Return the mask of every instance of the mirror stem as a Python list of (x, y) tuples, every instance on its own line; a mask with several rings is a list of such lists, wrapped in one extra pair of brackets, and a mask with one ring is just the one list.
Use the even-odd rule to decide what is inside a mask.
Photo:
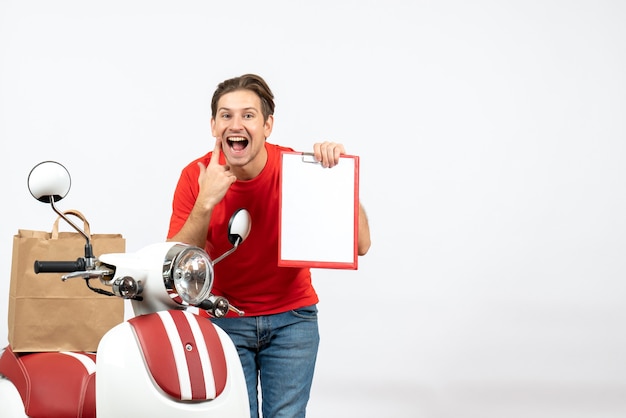
[(85, 256), (87, 270), (93, 268), (94, 264), (94, 259), (92, 247), (90, 237), (79, 227), (66, 216), (63, 212), (58, 209), (54, 203), (54, 198), (50, 198), (50, 203), (55, 213), (56, 213), (64, 220), (75, 230), (79, 233), (84, 237), (86, 241), (85, 250)]
[(241, 237), (238, 237), (237, 240), (234, 245), (230, 250), (223, 254), (212, 262), (213, 266), (214, 265), (216, 264), (227, 256), (231, 254), (237, 249), (239, 244), (241, 243), (242, 239)]

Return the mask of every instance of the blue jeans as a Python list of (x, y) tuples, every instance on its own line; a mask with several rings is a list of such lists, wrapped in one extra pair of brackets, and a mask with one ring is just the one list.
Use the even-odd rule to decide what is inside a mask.
[(316, 306), (312, 305), (283, 313), (258, 317), (212, 318), (213, 322), (228, 333), (237, 348), (243, 367), (246, 380), (250, 404), (250, 418), (259, 418), (258, 406), (259, 398), (257, 391), (260, 382), (262, 411), (263, 418), (276, 418), (281, 417), (290, 418), (305, 417), (314, 371), (319, 343), (319, 337)]

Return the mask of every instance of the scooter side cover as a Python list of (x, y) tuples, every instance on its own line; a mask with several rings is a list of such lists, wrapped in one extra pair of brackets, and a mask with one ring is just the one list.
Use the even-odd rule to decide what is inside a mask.
[[(129, 320), (140, 344), (145, 363), (154, 381), (163, 391), (174, 399), (186, 401), (200, 401), (216, 399), (223, 392), (227, 379), (227, 366), (223, 348), (219, 337), (211, 321), (186, 311), (170, 310), (136, 317)], [(168, 340), (170, 344), (162, 344)]]

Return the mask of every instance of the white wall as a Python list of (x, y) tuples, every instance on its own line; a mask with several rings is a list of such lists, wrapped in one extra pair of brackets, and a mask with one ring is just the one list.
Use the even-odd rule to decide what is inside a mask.
[[(49, 208), (34, 201), (25, 188), (29, 168), (46, 158), (63, 162), (73, 174), (72, 191), (61, 207), (81, 209), (90, 219), (92, 233), (123, 232), (130, 252), (165, 237), (173, 188), (183, 165), (212, 148), (209, 126), (209, 99), (218, 81), (252, 71), (266, 77), (277, 97), (276, 127), (270, 141), (306, 150), (317, 140), (338, 140), (361, 159), (361, 196), (370, 216), (373, 246), (356, 271), (314, 270), (314, 281), (321, 298), (322, 348), (310, 410), (310, 417), (358, 416), (363, 417), (622, 417), (626, 412), (625, 254), (626, 250), (626, 126), (626, 5), (618, 1), (387, 1), (235, 2), (119, 0), (103, 2), (1, 0), (0, 5), (0, 136), (3, 219), (0, 225), (0, 293), (8, 294), (12, 237), (18, 228), (49, 229), (55, 218)], [(6, 340), (6, 297), (0, 304), (0, 343)]]

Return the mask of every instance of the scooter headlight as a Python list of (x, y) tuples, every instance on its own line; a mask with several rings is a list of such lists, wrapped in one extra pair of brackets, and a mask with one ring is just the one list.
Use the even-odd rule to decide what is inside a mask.
[(172, 299), (176, 302), (182, 305), (198, 305), (209, 297), (213, 282), (213, 266), (211, 260), (206, 252), (199, 247), (189, 246), (181, 244), (175, 244), (167, 253), (163, 270), (163, 274), (165, 286)]

